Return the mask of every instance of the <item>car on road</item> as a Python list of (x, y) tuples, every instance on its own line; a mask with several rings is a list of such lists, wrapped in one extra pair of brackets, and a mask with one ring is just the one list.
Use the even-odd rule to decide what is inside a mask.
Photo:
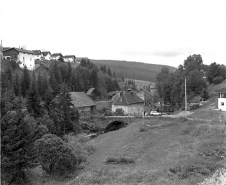
[(158, 116), (162, 114), (156, 111), (151, 111), (150, 114), (152, 116)]

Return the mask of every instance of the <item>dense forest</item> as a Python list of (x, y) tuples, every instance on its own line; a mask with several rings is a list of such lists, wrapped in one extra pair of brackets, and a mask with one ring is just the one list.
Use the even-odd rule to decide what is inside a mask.
[(106, 96), (107, 92), (114, 90), (118, 90), (118, 86), (116, 80), (113, 76), (110, 69), (105, 66), (98, 67), (88, 60), (82, 60), (80, 65), (76, 68), (72, 68), (69, 62), (67, 64), (55, 61), (50, 64), (49, 67), (41, 68), (35, 71), (29, 71), (26, 66), (22, 70), (15, 61), (3, 61), (1, 76), (1, 163), (2, 183), (15, 184), (20, 184), (29, 183), (26, 172), (27, 169), (40, 165), (50, 175), (56, 173), (61, 174), (69, 173), (75, 170), (81, 163), (85, 162), (85, 156), (89, 149), (85, 149), (80, 143), (69, 135), (70, 133), (76, 135), (83, 131), (79, 122), (79, 112), (71, 102), (71, 98), (69, 92), (74, 91), (86, 91), (91, 87), (95, 87), (94, 98), (101, 98)]
[[(112, 72), (115, 72), (116, 77), (123, 78), (135, 79), (140, 80), (148, 81), (152, 82), (156, 82), (156, 76), (158, 72), (160, 72), (163, 65), (152, 64), (137, 62), (132, 62), (116, 60), (91, 60), (94, 64), (101, 65), (105, 65), (111, 68)], [(168, 71), (172, 72), (177, 69), (176, 68), (169, 66), (165, 66), (170, 70)]]
[(185, 91), (185, 78), (186, 80), (186, 85), (187, 89), (186, 89), (188, 101), (192, 100), (194, 97), (199, 96), (205, 101), (208, 97), (207, 86), (212, 83), (214, 84), (218, 84), (222, 82), (226, 79), (226, 66), (220, 65), (215, 62), (210, 65), (204, 65), (201, 55), (195, 55), (190, 56), (185, 60), (183, 65), (179, 65), (179, 67), (174, 72), (170, 72), (168, 68), (163, 67), (156, 77), (157, 81), (156, 87), (157, 87), (159, 97), (167, 104), (168, 103), (174, 105), (176, 105), (180, 107), (184, 105)]

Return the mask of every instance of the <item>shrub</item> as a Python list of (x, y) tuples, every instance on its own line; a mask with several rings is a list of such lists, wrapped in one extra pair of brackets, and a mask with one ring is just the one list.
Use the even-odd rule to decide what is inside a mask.
[(116, 108), (115, 115), (120, 116), (124, 116), (124, 110), (122, 108), (118, 108), (117, 110)]
[(53, 134), (46, 134), (40, 139), (36, 140), (35, 145), (36, 148), (38, 153), (39, 153), (38, 160), (42, 167), (47, 173), (51, 175), (56, 173), (59, 174), (64, 174), (69, 173), (74, 171), (78, 165), (78, 162), (77, 151), (68, 144), (65, 142), (60, 138)]
[(128, 157), (120, 156), (118, 157), (108, 157), (105, 159), (105, 163), (122, 164), (124, 164), (135, 163), (134, 159)]

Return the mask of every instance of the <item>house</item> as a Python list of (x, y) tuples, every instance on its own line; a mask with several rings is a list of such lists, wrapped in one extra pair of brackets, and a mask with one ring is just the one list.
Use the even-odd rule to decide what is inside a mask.
[(215, 91), (217, 92), (215, 93), (218, 93), (218, 109), (224, 111), (226, 111), (226, 87), (224, 87)]
[(139, 97), (132, 91), (129, 89), (125, 92), (120, 92), (120, 94), (114, 102), (113, 100), (112, 107), (112, 112), (115, 112), (117, 108), (118, 109), (122, 109), (123, 110), (125, 115), (134, 116), (143, 116), (144, 114), (144, 100), (143, 100)]
[(41, 60), (42, 53), (41, 50), (32, 50), (32, 53), (33, 51), (36, 55), (35, 59), (37, 60)]
[(139, 92), (135, 94), (142, 99), (143, 101), (144, 99), (145, 105), (150, 105), (151, 103), (152, 101), (153, 103), (153, 94), (147, 90), (145, 89), (143, 89)]
[(54, 60), (64, 61), (64, 58), (62, 54), (60, 53), (55, 53), (51, 55), (51, 59)]
[(107, 93), (109, 99), (110, 98), (111, 99), (112, 98), (117, 94), (121, 92), (119, 91), (112, 91)]
[(65, 62), (70, 62), (75, 63), (75, 59), (76, 59), (75, 55), (66, 55), (63, 57)]
[(26, 65), (29, 70), (33, 70), (35, 66), (35, 60), (36, 54), (33, 52), (32, 51), (21, 48), (17, 48), (13, 47), (11, 48), (7, 48), (3, 50), (3, 58), (10, 60), (14, 60), (20, 64), (18, 65), (22, 68)]
[(80, 116), (85, 117), (86, 117), (92, 114), (96, 109), (96, 105), (92, 99), (83, 92), (70, 92), (70, 96), (72, 100), (73, 105), (77, 108), (80, 114)]
[(47, 51), (43, 52), (41, 54), (41, 59), (44, 60), (50, 60), (51, 58), (51, 52)]

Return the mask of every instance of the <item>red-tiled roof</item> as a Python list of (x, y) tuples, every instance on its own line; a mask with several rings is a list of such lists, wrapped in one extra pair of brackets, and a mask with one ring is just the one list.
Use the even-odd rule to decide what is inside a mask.
[(70, 92), (70, 96), (75, 107), (87, 107), (94, 106), (96, 105), (93, 100), (89, 97), (83, 92)]
[(226, 87), (224, 87), (215, 91), (218, 93), (226, 93)]
[(128, 91), (123, 93), (122, 94), (122, 95), (117, 98), (113, 103), (115, 105), (128, 105), (140, 103), (144, 103), (144, 101), (133, 92)]

